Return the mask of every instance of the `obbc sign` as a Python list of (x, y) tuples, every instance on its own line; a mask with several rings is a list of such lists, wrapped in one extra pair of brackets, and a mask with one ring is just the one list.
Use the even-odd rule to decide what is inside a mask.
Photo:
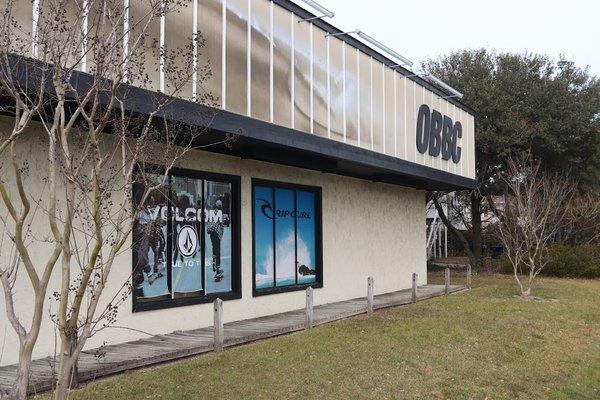
[(431, 157), (438, 157), (441, 153), (443, 161), (452, 158), (453, 163), (458, 163), (461, 158), (461, 147), (458, 146), (458, 139), (462, 138), (462, 124), (458, 121), (454, 122), (450, 117), (443, 115), (435, 109), (431, 111), (428, 105), (424, 104), (419, 108), (417, 120), (416, 139), (417, 150), (422, 154), (428, 153)]

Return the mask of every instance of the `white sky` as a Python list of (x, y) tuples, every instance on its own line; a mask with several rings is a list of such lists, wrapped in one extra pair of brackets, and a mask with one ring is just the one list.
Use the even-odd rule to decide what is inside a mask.
[[(593, 74), (600, 75), (600, 0), (428, 0), (316, 0), (321, 4), (335, 13), (333, 20), (327, 20), (344, 31), (360, 29), (415, 62), (455, 50), (467, 48), (471, 49), (483, 47), (500, 51), (522, 52), (526, 51), (547, 54), (556, 59), (561, 53), (580, 67), (588, 65)], [(309, 9), (299, 0), (293, 1)]]

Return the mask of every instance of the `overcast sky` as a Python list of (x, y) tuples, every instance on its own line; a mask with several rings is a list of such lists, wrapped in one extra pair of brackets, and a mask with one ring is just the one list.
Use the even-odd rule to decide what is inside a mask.
[(522, 52), (526, 51), (547, 54), (555, 58), (562, 54), (581, 67), (588, 65), (592, 73), (600, 76), (600, 0), (451, 0), (316, 0), (336, 14), (331, 23), (345, 31), (360, 29), (415, 62), (459, 49), (483, 47), (500, 51)]

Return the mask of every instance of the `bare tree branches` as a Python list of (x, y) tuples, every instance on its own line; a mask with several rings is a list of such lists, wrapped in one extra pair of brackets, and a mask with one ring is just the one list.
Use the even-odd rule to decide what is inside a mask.
[(551, 174), (540, 170), (540, 165), (527, 157), (522, 159), (509, 159), (507, 173), (500, 178), (506, 187), (504, 211), (498, 223), (498, 238), (504, 245), (508, 259), (513, 267), (514, 276), (519, 286), (521, 296), (525, 298), (531, 297), (535, 279), (549, 261), (547, 251), (549, 245), (556, 240), (564, 227), (569, 203), (574, 193), (574, 186), (568, 174)]
[[(162, 46), (148, 36), (149, 29), (168, 13), (176, 12), (191, 2), (176, 0), (147, 0), (140, 14), (133, 16), (121, 0), (91, 0), (81, 3), (65, 0), (42, 0), (34, 36), (14, 18), (16, 8), (23, 6), (22, 2), (8, 0), (2, 14), (0, 28), (0, 94), (10, 101), (0, 103), (0, 111), (14, 116), (10, 130), (0, 133), (0, 157), (8, 162), (0, 168), (0, 197), (7, 213), (2, 222), (14, 247), (14, 262), (0, 266), (0, 274), (9, 320), (20, 341), (19, 372), (10, 396), (25, 399), (32, 351), (39, 334), (51, 273), (60, 268), (60, 287), (54, 295), (58, 305), (52, 318), (60, 335), (60, 349), (55, 398), (63, 400), (67, 396), (77, 358), (91, 335), (114, 322), (118, 307), (129, 294), (130, 282), (123, 283), (116, 292), (102, 297), (116, 259), (126, 250), (137, 211), (132, 200), (133, 185), (144, 182), (140, 204), (144, 204), (149, 194), (163, 184), (171, 169), (194, 148), (197, 138), (208, 128), (185, 126), (171, 122), (166, 112), (172, 101), (190, 81), (194, 74), (199, 85), (210, 75), (210, 68), (202, 67), (192, 70), (190, 59), (204, 42), (200, 36), (191, 37), (183, 48)], [(29, 184), (21, 156), (33, 142), (41, 146), (46, 155), (47, 167), (43, 194)], [(127, 82), (142, 88), (154, 89), (156, 82), (150, 78), (154, 68), (160, 69), (167, 81), (152, 100), (153, 108), (145, 114), (133, 113), (127, 106), (132, 91)], [(29, 324), (19, 319), (14, 306), (13, 286), (20, 267), (26, 271), (35, 301)], [(48, 227), (48, 237), (38, 239), (52, 248), (42, 263), (31, 256), (28, 229), (33, 220), (40, 222), (40, 213)], [(210, 105), (214, 101), (209, 94), (200, 94), (197, 101)], [(150, 170), (163, 178), (158, 182), (149, 177)], [(26, 83), (16, 78), (22, 73), (27, 75)], [(28, 59), (32, 48), (38, 60)], [(39, 215), (32, 212), (33, 204)]]

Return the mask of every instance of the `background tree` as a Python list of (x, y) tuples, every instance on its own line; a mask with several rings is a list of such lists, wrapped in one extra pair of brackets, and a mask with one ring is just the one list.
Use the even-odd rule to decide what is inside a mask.
[(496, 225), (498, 239), (503, 245), (513, 270), (514, 276), (520, 288), (520, 295), (527, 299), (531, 298), (535, 280), (549, 261), (548, 249), (558, 238), (567, 221), (568, 207), (573, 195), (575, 188), (568, 174), (542, 171), (539, 162), (534, 162), (528, 158), (518, 159), (509, 158), (506, 171), (501, 175), (501, 182), (505, 186), (504, 205), (501, 217)]
[[(186, 48), (161, 48), (148, 34), (150, 27), (158, 25), (161, 17), (187, 4), (178, 0), (149, 0), (144, 2), (144, 14), (132, 17), (122, 0), (89, 0), (85, 3), (66, 0), (40, 0), (36, 34), (31, 34), (12, 17), (24, 2), (8, 0), (4, 7), (0, 24), (0, 82), (2, 114), (12, 115), (12, 123), (0, 132), (0, 196), (2, 200), (2, 236), (13, 243), (10, 252), (1, 255), (0, 274), (8, 320), (20, 340), (17, 377), (8, 396), (24, 400), (27, 391), (32, 352), (38, 337), (47, 298), (52, 294), (56, 302), (52, 317), (57, 329), (60, 345), (56, 370), (55, 399), (67, 398), (78, 357), (89, 338), (115, 320), (119, 304), (128, 297), (130, 282), (123, 282), (120, 292), (102, 295), (118, 255), (127, 248), (137, 210), (132, 201), (132, 185), (142, 183), (139, 204), (143, 204), (149, 193), (163, 185), (171, 168), (193, 148), (195, 140), (207, 128), (192, 128), (169, 123), (168, 106), (192, 76), (194, 46), (203, 47), (198, 37), (190, 37)], [(158, 84), (148, 77), (160, 69), (165, 72), (165, 93), (153, 93), (153, 109), (145, 116), (127, 111), (131, 97), (128, 82), (150, 90)], [(26, 315), (18, 315), (15, 306), (15, 281), (28, 279), (33, 305)], [(44, 169), (29, 173), (27, 159), (32, 148), (41, 148), (46, 153)], [(60, 275), (57, 292), (49, 292), (50, 279), (55, 269)], [(197, 81), (200, 86), (211, 69), (202, 66), (197, 72)], [(41, 260), (30, 252), (41, 247), (50, 249)], [(42, 236), (32, 234), (32, 226), (39, 228), (41, 220), (47, 233)], [(44, 189), (32, 182), (45, 172)], [(198, 101), (211, 104), (211, 95), (200, 93)], [(211, 116), (201, 116), (209, 125)], [(76, 73), (85, 67), (86, 74)], [(33, 53), (36, 60), (28, 58)]]
[(439, 77), (465, 94), (463, 101), (476, 111), (475, 137), (477, 186), (475, 190), (460, 197), (464, 204), (464, 219), (470, 221), (468, 236), (458, 240), (471, 244), (473, 257), (477, 263), (481, 263), (482, 229), (482, 214), (495, 211), (492, 196), (503, 193), (499, 184), (499, 174), (506, 171), (509, 154), (530, 154), (543, 170), (552, 171), (570, 170), (573, 176), (580, 184), (580, 190), (595, 190), (600, 179), (600, 82), (585, 69), (578, 68), (572, 62), (561, 59), (557, 63), (546, 56), (527, 53), (521, 54), (501, 53), (480, 49), (459, 51), (437, 59), (424, 62), (422, 69)]
[(596, 190), (581, 194), (579, 194), (569, 203), (567, 211), (565, 227), (561, 233), (561, 240), (570, 246), (600, 244), (600, 192)]

